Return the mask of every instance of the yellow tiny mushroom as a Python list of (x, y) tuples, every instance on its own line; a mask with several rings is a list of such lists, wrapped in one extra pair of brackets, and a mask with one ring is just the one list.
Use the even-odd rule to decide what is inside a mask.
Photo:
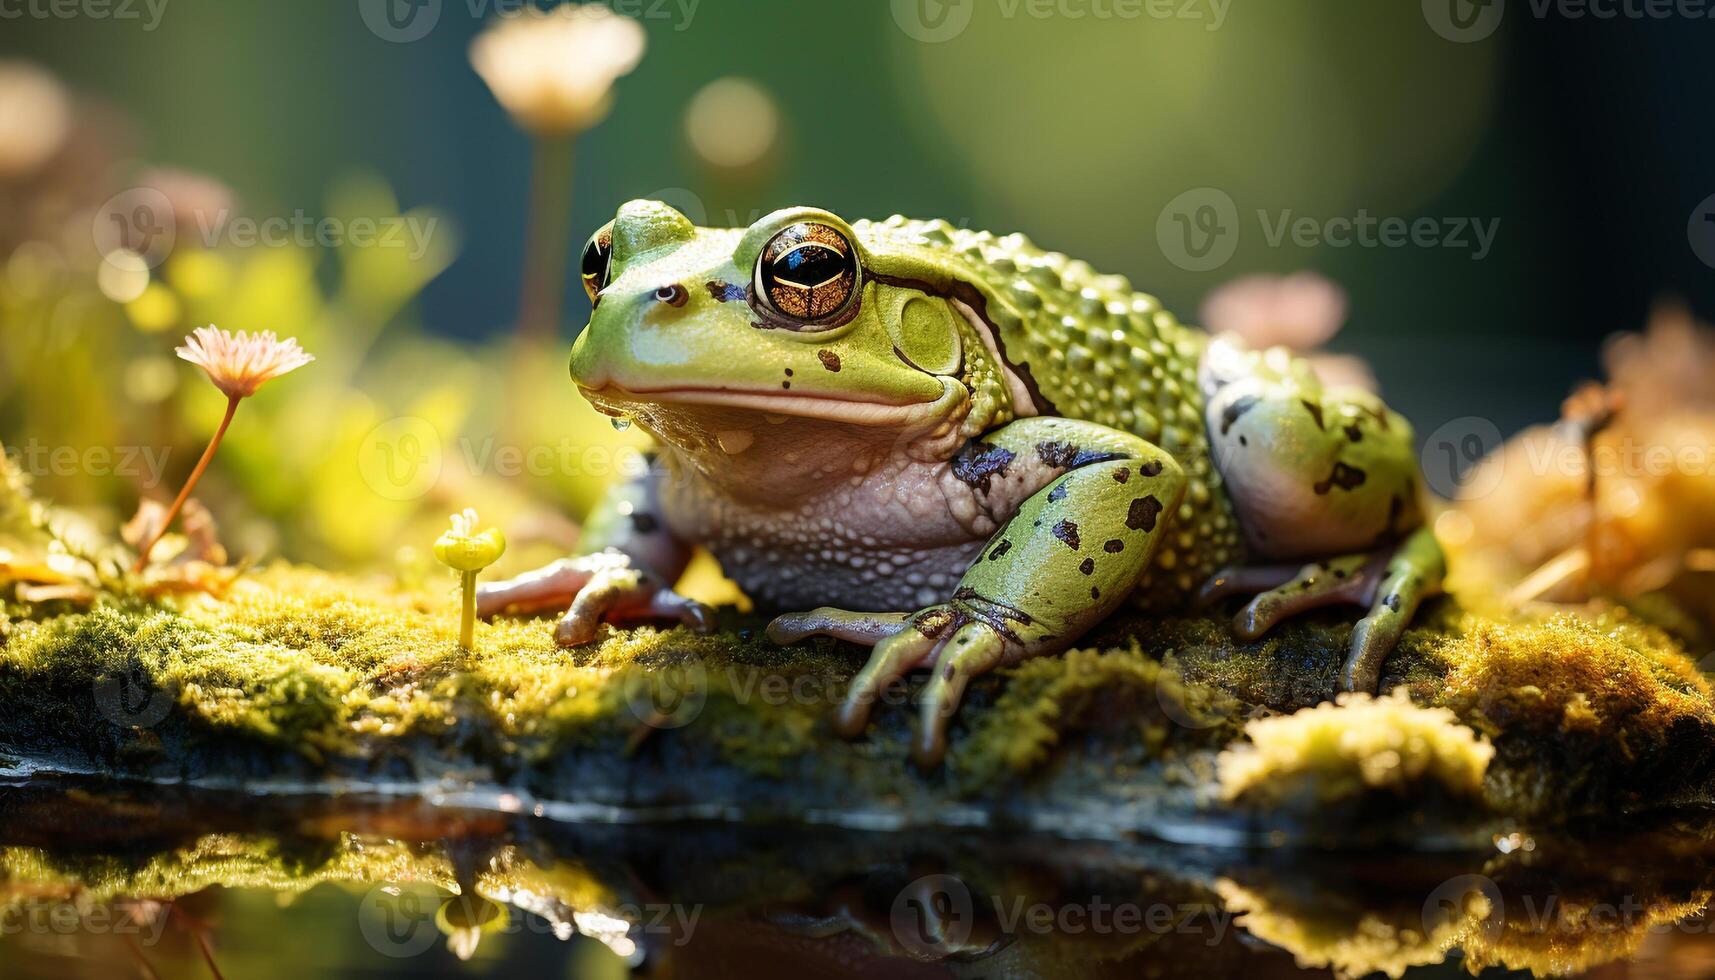
[(452, 526), (437, 539), (433, 549), (437, 559), (460, 574), (462, 589), (461, 647), (467, 651), (474, 649), (474, 627), (476, 615), (476, 577), (480, 571), (497, 561), (504, 553), (506, 546), (505, 537), (496, 527), (477, 532), (478, 515), (475, 510), (467, 508), (459, 514), (451, 515)]

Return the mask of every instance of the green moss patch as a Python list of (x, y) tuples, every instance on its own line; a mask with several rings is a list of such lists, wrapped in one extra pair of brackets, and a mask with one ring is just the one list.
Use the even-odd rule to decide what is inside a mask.
[[(9, 603), (0, 633), (0, 754), (60, 768), (237, 784), (445, 783), (512, 788), (546, 801), (797, 817), (927, 820), (985, 801), (1013, 810), (1090, 805), (1142, 816), (1220, 806), (1213, 762), (1224, 748), (1277, 751), (1290, 733), (1261, 722), (1333, 700), (1352, 620), (1333, 612), (1291, 621), (1257, 643), (1236, 639), (1224, 618), (1117, 616), (1067, 655), (1032, 660), (974, 683), (954, 724), (947, 765), (925, 773), (908, 762), (915, 687), (885, 696), (869, 735), (853, 742), (834, 737), (827, 720), (867, 652), (825, 639), (779, 648), (761, 636), (762, 619), (729, 613), (713, 635), (658, 628), (609, 629), (591, 646), (567, 651), (553, 645), (551, 620), (506, 620), (479, 626), (475, 655), (457, 649), (453, 599), (283, 565), (245, 577), (226, 599), (192, 598), (173, 605), (107, 598), (88, 610)], [(1421, 772), (1442, 773), (1457, 755), (1439, 749), (1484, 735), (1496, 750), (1471, 809), (1538, 818), (1710, 801), (1708, 773), (1715, 754), (1715, 707), (1708, 684), (1666, 635), (1622, 616), (1494, 622), (1445, 601), (1431, 606), (1388, 663), (1383, 686), (1402, 688), (1420, 708), (1443, 708), (1431, 739), (1388, 746), (1396, 723), (1331, 712), (1316, 738), (1323, 747), (1363, 741), (1376, 751), (1345, 756), (1347, 774), (1369, 772), (1378, 753), (1429, 747)], [(1410, 803), (1411, 785), (1363, 783)]]

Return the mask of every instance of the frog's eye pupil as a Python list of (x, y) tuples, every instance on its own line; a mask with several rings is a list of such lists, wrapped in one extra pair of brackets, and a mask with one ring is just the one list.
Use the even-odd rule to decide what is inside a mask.
[(592, 237), (586, 247), (581, 260), (581, 277), (583, 286), (592, 303), (597, 303), (599, 291), (608, 284), (611, 258), (611, 236), (604, 231)]
[(826, 284), (842, 275), (846, 270), (847, 264), (843, 256), (824, 246), (812, 243), (805, 243), (794, 248), (789, 252), (775, 260), (774, 275), (779, 283), (805, 289), (812, 289)]
[(829, 225), (806, 222), (789, 227), (777, 234), (764, 248), (757, 267), (757, 293), (771, 311), (786, 319), (819, 326), (846, 311), (857, 292), (858, 264), (854, 247), (844, 234)]

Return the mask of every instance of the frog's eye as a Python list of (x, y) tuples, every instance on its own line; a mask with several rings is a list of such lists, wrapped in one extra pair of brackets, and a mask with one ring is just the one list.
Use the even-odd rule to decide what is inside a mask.
[(581, 262), (581, 276), (584, 289), (593, 304), (597, 302), (599, 291), (608, 284), (611, 259), (612, 227), (605, 227), (594, 234), (586, 245)]
[(859, 267), (854, 246), (841, 232), (825, 224), (805, 222), (790, 226), (774, 236), (762, 250), (755, 272), (755, 293), (768, 309), (783, 318), (809, 324), (821, 324), (846, 312), (857, 293)]

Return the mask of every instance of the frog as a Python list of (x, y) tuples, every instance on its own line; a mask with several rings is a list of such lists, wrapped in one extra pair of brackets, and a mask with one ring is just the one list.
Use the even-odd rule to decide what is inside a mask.
[(1337, 678), (1340, 689), (1376, 693), (1385, 662), (1423, 602), (1441, 590), (1446, 563), (1425, 518), (1411, 424), (1367, 389), (1323, 385), (1307, 362), (1284, 349), (1256, 350), (1185, 324), (1127, 280), (1013, 234), (999, 235), (934, 219), (852, 220), (808, 205), (777, 210), (742, 228), (701, 228), (665, 202), (630, 200), (586, 242), (579, 269), (593, 312), (571, 348), (569, 371), (581, 395), (598, 411), (653, 437), (651, 465), (615, 486), (586, 522), (578, 554), (481, 589), (482, 614), (564, 612), (554, 631), (561, 647), (592, 644), (607, 624), (663, 621), (709, 631), (714, 612), (673, 589), (697, 548), (706, 550), (755, 605), (775, 613), (766, 636), (784, 646), (822, 635), (870, 648), (830, 720), (840, 736), (861, 738), (884, 691), (926, 668), (909, 754), (925, 768), (943, 763), (952, 720), (972, 679), (1038, 657), (1060, 654), (1121, 607), (1157, 616), (1243, 598), (1233, 629), (1248, 641), (1309, 610), (1341, 604), (1362, 609)]

